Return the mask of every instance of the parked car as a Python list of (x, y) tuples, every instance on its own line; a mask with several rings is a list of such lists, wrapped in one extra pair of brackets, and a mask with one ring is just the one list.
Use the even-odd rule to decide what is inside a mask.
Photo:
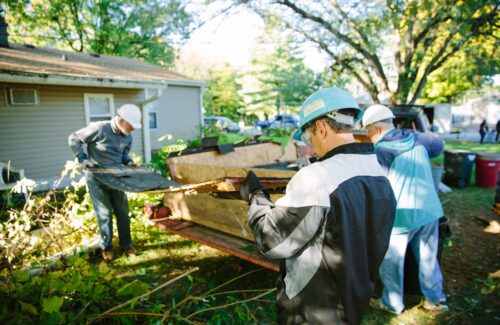
[(231, 133), (236, 133), (240, 132), (240, 128), (239, 125), (230, 119), (226, 117), (220, 116), (206, 116), (208, 117), (204, 117), (204, 122), (205, 126), (212, 127), (210, 126), (215, 127), (220, 130), (223, 131)]
[(432, 119), (434, 112), (433, 107), (426, 107), (414, 105), (415, 106), (408, 105), (392, 106), (391, 108), (395, 114), (394, 123), (397, 128), (406, 129), (412, 129), (416, 131), (425, 132), (432, 132), (436, 130), (432, 125), (430, 119)]
[(256, 126), (258, 126), (262, 128), (283, 128), (281, 127), (290, 128), (294, 128), (298, 127), (300, 123), (300, 119), (298, 115), (294, 114), (276, 114), (272, 119), (268, 120), (261, 121), (257, 121)]

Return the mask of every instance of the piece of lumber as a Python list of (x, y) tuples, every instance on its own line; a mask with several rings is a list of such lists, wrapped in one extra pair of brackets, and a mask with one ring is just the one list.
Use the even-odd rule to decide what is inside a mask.
[(253, 241), (246, 240), (229, 235), (216, 230), (205, 227), (204, 226), (180, 220), (169, 219), (158, 222), (154, 224), (161, 229), (168, 231), (189, 239), (220, 250), (232, 255), (277, 272), (279, 271), (279, 263), (276, 261), (267, 259), (257, 250)]
[[(182, 183), (192, 183), (180, 178), (176, 167), (183, 164), (204, 165), (230, 167), (248, 167), (269, 164), (282, 161), (293, 161), (297, 159), (297, 151), (293, 141), (290, 141), (284, 151), (280, 144), (270, 143), (262, 143), (236, 147), (234, 151), (224, 154), (220, 154), (217, 150), (213, 150), (177, 156), (172, 156), (167, 159), (167, 164), (173, 179)], [(194, 182), (199, 182), (203, 180), (199, 179)], [(229, 175), (233, 177), (238, 175)], [(212, 179), (218, 176), (210, 178)]]

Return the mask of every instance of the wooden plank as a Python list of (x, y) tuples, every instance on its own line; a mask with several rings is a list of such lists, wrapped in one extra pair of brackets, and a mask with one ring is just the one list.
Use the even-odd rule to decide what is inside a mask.
[(250, 249), (253, 243), (250, 241), (240, 239), (200, 225), (194, 224), (181, 220), (169, 219), (155, 222), (155, 225), (161, 229), (168, 231), (189, 239), (200, 243), (220, 250), (237, 257), (272, 270), (278, 272), (279, 272), (279, 266), (278, 262), (266, 258), (255, 249)]
[[(247, 167), (270, 164), (281, 161), (289, 161), (296, 160), (297, 156), (294, 141), (290, 141), (284, 151), (281, 145), (273, 143), (265, 143), (236, 147), (234, 152), (225, 154), (221, 154), (216, 150), (210, 151), (171, 157), (167, 159), (167, 164), (173, 179), (182, 183), (191, 183), (194, 181), (188, 181), (182, 178), (187, 174), (180, 174), (177, 169), (177, 166), (186, 164), (195, 165), (204, 165), (224, 167)], [(202, 179), (195, 179), (194, 183), (209, 180), (204, 178)], [(214, 176), (208, 179), (212, 179), (223, 176)], [(229, 176), (238, 176), (236, 175), (226, 175)], [(193, 176), (189, 179), (193, 180)]]
[(261, 178), (270, 177), (290, 178), (295, 175), (296, 171), (292, 170), (277, 170), (248, 167), (226, 166), (221, 166), (205, 164), (180, 163), (175, 166), (176, 170), (176, 180), (185, 184), (204, 182), (218, 178), (227, 177), (246, 177), (248, 171), (251, 170), (255, 172), (257, 176)]
[[(207, 227), (221, 231), (237, 237), (253, 241), (253, 236), (251, 230), (248, 226), (247, 221), (248, 203), (242, 200), (225, 199), (219, 197), (213, 193), (200, 193), (192, 195), (180, 192), (174, 193), (171, 192), (164, 195), (164, 205), (171, 209), (173, 218), (181, 219), (203, 225)], [(275, 201), (284, 195), (282, 194), (272, 194), (271, 199)]]

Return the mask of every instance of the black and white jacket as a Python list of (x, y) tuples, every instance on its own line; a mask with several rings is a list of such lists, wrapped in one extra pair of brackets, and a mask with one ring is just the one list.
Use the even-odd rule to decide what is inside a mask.
[(280, 276), (278, 280), (278, 316), (280, 324), (336, 324), (340, 323), (359, 324), (367, 308), (374, 286), (375, 278), (388, 246), (395, 215), (396, 202), (390, 184), (377, 160), (371, 143), (353, 143), (334, 148), (319, 161), (300, 170), (289, 182), (285, 195), (274, 204), (263, 194), (254, 196), (248, 213), (249, 221), (256, 242), (263, 254), (269, 258), (282, 260)]

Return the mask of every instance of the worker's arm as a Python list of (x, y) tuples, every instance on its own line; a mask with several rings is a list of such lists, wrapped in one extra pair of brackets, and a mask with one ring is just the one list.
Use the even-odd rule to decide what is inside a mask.
[(427, 132), (425, 133), (415, 133), (417, 142), (423, 145), (426, 149), (430, 158), (438, 157), (444, 148), (444, 142), (438, 135), (431, 133)]
[(69, 136), (68, 141), (70, 147), (73, 153), (80, 163), (89, 158), (88, 157), (84, 150), (83, 145), (90, 143), (98, 139), (99, 132), (99, 128), (97, 124), (92, 123), (87, 127), (83, 128), (73, 133)]
[(131, 149), (132, 141), (130, 141), (130, 143), (126, 146), (125, 147), (123, 151), (122, 160), (122, 164), (124, 165), (128, 165), (133, 164), (133, 160), (129, 155), (129, 153)]
[(265, 193), (259, 192), (253, 195), (248, 215), (249, 224), (252, 230), (256, 243), (263, 254), (270, 258), (277, 259), (283, 259), (294, 255), (302, 249), (318, 232), (319, 228), (323, 223), (329, 210), (329, 197), (318, 177), (310, 168), (303, 168), (295, 175), (287, 186), (286, 195), (274, 204)]

